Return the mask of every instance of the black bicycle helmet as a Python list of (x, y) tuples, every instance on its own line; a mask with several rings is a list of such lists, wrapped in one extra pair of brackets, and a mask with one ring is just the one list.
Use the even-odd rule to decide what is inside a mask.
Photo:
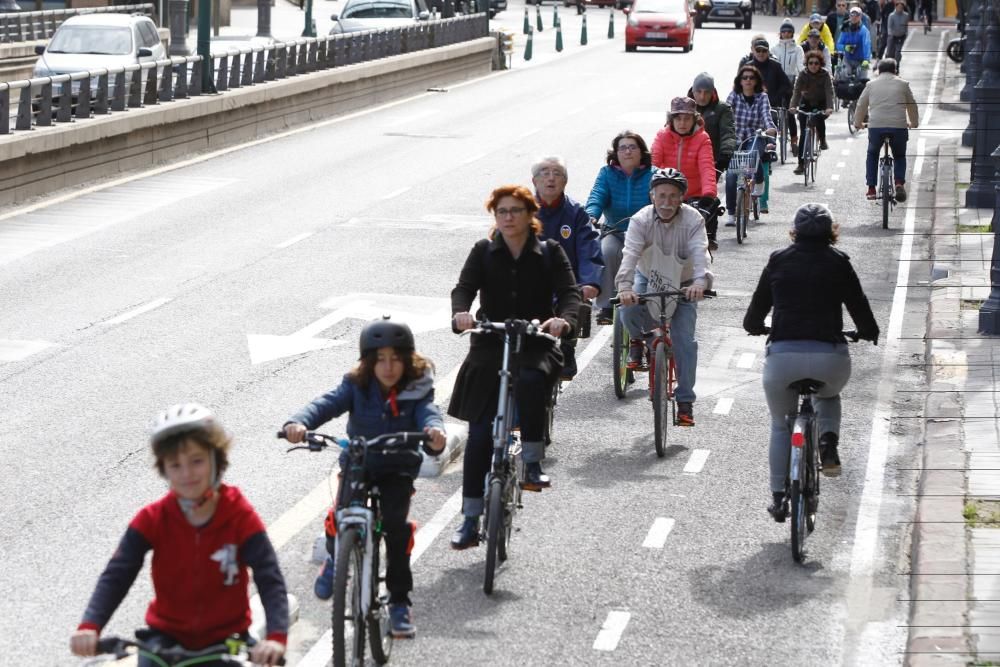
[(665, 183), (673, 184), (681, 190), (683, 196), (688, 188), (688, 182), (683, 173), (678, 170), (671, 168), (657, 168), (652, 171), (650, 183), (650, 191), (656, 186)]
[(795, 214), (793, 223), (796, 239), (815, 238), (822, 239), (829, 238), (832, 233), (833, 219), (832, 214), (826, 206), (818, 203), (808, 203), (799, 207)]
[(382, 318), (369, 323), (363, 328), (360, 338), (360, 355), (364, 356), (367, 352), (384, 347), (389, 347), (413, 350), (415, 346), (414, 336), (411, 330), (406, 324), (390, 321), (390, 316), (383, 316)]

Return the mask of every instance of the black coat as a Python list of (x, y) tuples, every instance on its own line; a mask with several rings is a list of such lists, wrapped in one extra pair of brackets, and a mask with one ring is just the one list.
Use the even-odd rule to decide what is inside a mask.
[(879, 330), (868, 301), (847, 255), (824, 242), (798, 241), (784, 249), (773, 253), (761, 276), (744, 319), (743, 328), (751, 334), (762, 333), (765, 315), (773, 308), (770, 341), (789, 340), (814, 340), (835, 343), (846, 342), (842, 334), (843, 327), (842, 304), (846, 306), (861, 337), (867, 340), (878, 340)]
[[(451, 294), (453, 314), (467, 312), (478, 293), (481, 305), (476, 318), (503, 322), (509, 318), (544, 321), (556, 315), (566, 320), (575, 332), (581, 303), (581, 297), (569, 259), (557, 240), (540, 241), (532, 234), (517, 260), (513, 258), (498, 231), (493, 240), (483, 239), (474, 245), (462, 269), (458, 282)], [(502, 365), (503, 337), (493, 334), (472, 334), (469, 353), (458, 372), (448, 411), (449, 415), (465, 421), (476, 421), (496, 409), (499, 382), (498, 373)], [(520, 357), (521, 368), (537, 368), (553, 380), (562, 369), (563, 359), (559, 346), (545, 339), (527, 337)], [(548, 244), (548, 262), (543, 252), (541, 243)]]
[(739, 67), (749, 64), (755, 66), (761, 74), (762, 80), (772, 108), (779, 107), (787, 108), (792, 92), (792, 85), (780, 62), (772, 56), (762, 62), (758, 61), (751, 52), (741, 60)]

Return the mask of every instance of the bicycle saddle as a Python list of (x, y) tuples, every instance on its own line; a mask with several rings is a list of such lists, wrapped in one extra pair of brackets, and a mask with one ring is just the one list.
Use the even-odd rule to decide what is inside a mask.
[(788, 387), (797, 391), (800, 395), (807, 394), (814, 394), (825, 385), (825, 383), (817, 380), (807, 378), (790, 383)]

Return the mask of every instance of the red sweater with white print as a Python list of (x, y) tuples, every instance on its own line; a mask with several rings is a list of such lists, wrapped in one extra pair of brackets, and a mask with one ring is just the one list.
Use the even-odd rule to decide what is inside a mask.
[(152, 575), (155, 597), (148, 607), (145, 620), (150, 627), (171, 636), (187, 649), (196, 650), (221, 641), (231, 635), (245, 633), (252, 622), (248, 594), (249, 578), (247, 568), (251, 568), (266, 614), (268, 639), (285, 643), (288, 629), (288, 607), (285, 583), (263, 524), (253, 508), (237, 488), (222, 484), (219, 489), (218, 507), (209, 522), (201, 527), (192, 526), (185, 517), (173, 492), (140, 510), (131, 522), (116, 551), (99, 579), (79, 628), (101, 631), (124, 598), (142, 567), (145, 553), (152, 549)]

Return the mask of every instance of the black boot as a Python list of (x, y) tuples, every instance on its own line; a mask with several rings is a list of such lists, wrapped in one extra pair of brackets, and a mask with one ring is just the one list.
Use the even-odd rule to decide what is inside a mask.
[(772, 516), (776, 523), (784, 523), (788, 514), (788, 507), (785, 501), (785, 492), (772, 492), (772, 503), (767, 509), (768, 513)]
[(839, 440), (838, 434), (831, 432), (826, 432), (819, 437), (819, 447), (822, 473), (828, 477), (835, 477), (841, 475), (841, 465), (837, 449)]
[(525, 463), (524, 478), (520, 485), (523, 490), (536, 491), (540, 491), (551, 486), (551, 482), (549, 476), (543, 473), (540, 462), (533, 463)]
[(473, 547), (478, 546), (479, 542), (479, 521), (478, 517), (465, 517), (462, 524), (452, 537), (451, 542), (452, 549), (457, 550), (462, 550)]

